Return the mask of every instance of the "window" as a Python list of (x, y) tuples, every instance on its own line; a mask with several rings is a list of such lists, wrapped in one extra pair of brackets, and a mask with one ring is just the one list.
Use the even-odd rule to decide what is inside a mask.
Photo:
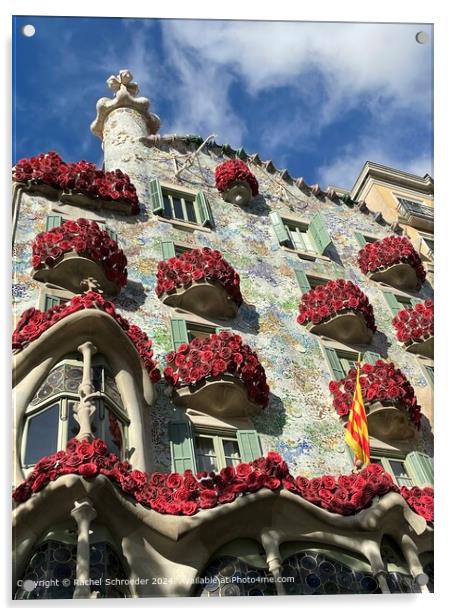
[(210, 427), (203, 428), (199, 426), (195, 427), (192, 423), (186, 420), (170, 421), (168, 428), (173, 471), (182, 473), (186, 468), (195, 471), (218, 471), (227, 466), (235, 466), (241, 462), (254, 460), (262, 455), (259, 437), (255, 430), (224, 430)]
[(170, 241), (162, 241), (161, 246), (162, 256), (164, 260), (166, 260), (176, 256), (178, 257), (188, 251), (194, 250), (197, 246), (192, 246), (173, 243), (175, 242), (168, 240)]
[(208, 338), (211, 334), (226, 330), (230, 330), (230, 328), (220, 327), (213, 325), (204, 324), (195, 322), (190, 322), (183, 319), (171, 319), (171, 332), (173, 345), (173, 349), (176, 350), (180, 344), (190, 342), (197, 337)]
[[(349, 350), (322, 345), (325, 357), (327, 361), (331, 375), (334, 380), (340, 380), (346, 377), (351, 368), (355, 368), (358, 360), (359, 354), (357, 351)], [(380, 358), (380, 354), (368, 351), (363, 355), (363, 363), (368, 363), (373, 364)]]
[(361, 248), (362, 247), (368, 243), (373, 243), (380, 240), (379, 239), (379, 238), (367, 235), (365, 235), (360, 232), (355, 232), (354, 234)]
[(303, 270), (295, 269), (294, 272), (299, 286), (302, 293), (307, 293), (311, 289), (315, 288), (316, 286), (320, 286), (326, 284), (331, 278), (323, 278), (319, 276), (312, 274), (306, 274)]
[(371, 450), (370, 463), (378, 463), (392, 476), (396, 484), (400, 486), (414, 486), (423, 487), (429, 485), (433, 486), (433, 460), (425, 453), (417, 451), (413, 451), (404, 456), (376, 449), (377, 450)]
[(197, 471), (218, 471), (226, 466), (235, 466), (241, 462), (240, 451), (237, 438), (230, 436), (226, 436), (202, 434), (196, 434), (194, 438), (194, 445), (196, 460)]
[[(76, 525), (72, 521), (68, 524), (64, 523), (53, 526), (37, 543), (32, 554), (20, 579), (44, 582), (31, 589), (25, 585), (21, 585), (16, 592), (14, 599), (30, 600), (43, 599), (68, 599), (73, 598), (77, 566), (80, 557), (77, 553), (77, 537), (78, 533)], [(89, 535), (89, 563), (90, 579), (94, 581), (90, 586), (91, 592), (97, 592), (99, 598), (130, 597), (127, 585), (113, 583), (113, 580), (127, 580), (128, 577), (123, 566), (121, 556), (115, 549), (113, 540), (106, 528), (91, 521)], [(110, 583), (105, 582), (110, 579)]]
[(410, 200), (404, 197), (396, 197), (397, 201), (397, 210), (399, 214), (399, 222), (410, 225), (414, 227), (428, 231), (432, 231), (434, 224), (434, 211), (432, 206), (425, 205), (422, 202)]
[(270, 212), (270, 219), (279, 244), (296, 251), (304, 258), (315, 260), (315, 255), (325, 255), (332, 242), (327, 230), (325, 222), (320, 213), (315, 214), (309, 223), (286, 218), (282, 218), (278, 212)]
[(46, 311), (53, 307), (61, 304), (65, 304), (68, 300), (68, 299), (61, 297), (60, 297), (53, 295), (45, 294), (44, 301), (44, 310)]
[[(67, 441), (78, 435), (79, 427), (74, 414), (79, 399), (78, 390), (82, 380), (82, 362), (68, 358), (53, 369), (37, 391), (26, 412), (23, 434), (21, 455), (23, 468), (29, 469), (40, 459), (66, 447)], [(95, 391), (99, 392), (99, 399), (95, 400), (96, 410), (91, 419), (91, 428), (94, 436), (104, 440), (111, 451), (121, 457), (125, 456), (129, 420), (126, 415), (116, 383), (101, 358), (98, 358), (92, 369), (92, 381)]]
[(383, 291), (383, 294), (389, 307), (395, 316), (401, 309), (410, 309), (420, 302), (420, 300), (416, 298), (411, 297), (407, 295), (400, 294), (396, 294), (388, 291)]
[(391, 458), (379, 456), (373, 456), (371, 453), (370, 462), (379, 464), (390, 474), (391, 474), (394, 480), (397, 485), (410, 487), (414, 485), (414, 481), (409, 474), (403, 459)]
[(213, 219), (208, 199), (205, 193), (201, 191), (195, 194), (181, 191), (175, 188), (162, 187), (158, 179), (151, 180), (150, 191), (151, 204), (153, 213), (159, 215), (168, 220), (175, 221), (207, 227), (213, 227)]

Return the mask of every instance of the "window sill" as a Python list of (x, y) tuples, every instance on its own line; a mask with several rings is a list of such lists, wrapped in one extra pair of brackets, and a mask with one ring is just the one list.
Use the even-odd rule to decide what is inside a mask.
[(186, 222), (173, 219), (169, 219), (158, 215), (157, 214), (156, 219), (162, 222), (168, 223), (177, 229), (185, 231), (192, 231), (190, 232), (199, 231), (209, 233), (213, 231), (208, 227), (202, 226), (197, 224), (191, 223)]
[(327, 256), (312, 252), (305, 252), (287, 247), (282, 245), (282, 247), (285, 251), (298, 256), (302, 259), (307, 260), (314, 262), (318, 260), (326, 262), (331, 262), (331, 259)]

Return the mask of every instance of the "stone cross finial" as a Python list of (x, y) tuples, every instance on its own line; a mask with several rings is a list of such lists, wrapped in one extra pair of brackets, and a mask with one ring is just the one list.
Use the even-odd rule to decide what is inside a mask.
[[(110, 115), (116, 112), (116, 121), (123, 132), (129, 133), (131, 137), (138, 138), (156, 134), (160, 126), (160, 118), (149, 110), (150, 104), (148, 97), (137, 96), (139, 89), (138, 85), (134, 82), (132, 73), (126, 69), (121, 69), (118, 75), (112, 75), (106, 80), (107, 86), (116, 94), (111, 99), (104, 97), (98, 100), (96, 107), (97, 115), (91, 126), (91, 131), (104, 141), (104, 129)], [(123, 109), (131, 110), (135, 113), (120, 114)]]
[(122, 69), (117, 76), (112, 75), (108, 78), (106, 82), (108, 87), (115, 93), (124, 88), (130, 95), (135, 96), (139, 93), (139, 87), (133, 80), (133, 76), (131, 72), (126, 69)]

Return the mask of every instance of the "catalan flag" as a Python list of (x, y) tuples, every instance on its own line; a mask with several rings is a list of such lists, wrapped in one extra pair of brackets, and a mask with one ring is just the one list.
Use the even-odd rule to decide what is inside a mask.
[(370, 451), (368, 433), (367, 419), (360, 381), (360, 366), (358, 360), (356, 380), (356, 385), (347, 425), (345, 438), (346, 442), (355, 454), (355, 461), (358, 459), (362, 461), (364, 466), (370, 463)]

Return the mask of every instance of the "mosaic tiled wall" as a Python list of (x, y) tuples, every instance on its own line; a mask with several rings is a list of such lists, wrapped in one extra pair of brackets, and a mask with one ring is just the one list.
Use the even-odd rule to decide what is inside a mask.
[[(224, 324), (238, 332), (257, 353), (266, 371), (271, 392), (270, 405), (254, 422), (264, 450), (276, 450), (284, 456), (294, 473), (312, 476), (322, 473), (336, 474), (350, 471), (350, 460), (344, 444), (344, 429), (332, 406), (328, 386), (331, 376), (316, 336), (308, 333), (296, 320), (300, 291), (293, 272), (294, 267), (304, 267), (312, 272), (347, 278), (358, 284), (369, 297), (374, 309), (378, 329), (372, 347), (384, 357), (389, 356), (406, 374), (415, 388), (426, 414), (430, 413), (430, 388), (416, 358), (403, 350), (395, 339), (391, 323), (392, 315), (378, 286), (365, 278), (357, 267), (358, 246), (353, 230), (384, 237), (392, 231), (373, 221), (372, 217), (344, 204), (317, 197), (275, 177), (261, 166), (249, 163), (259, 182), (260, 194), (246, 210), (224, 202), (215, 189), (213, 170), (223, 159), (219, 149), (205, 149), (177, 181), (173, 159), (194, 151), (194, 146), (153, 146), (131, 140), (123, 133), (109, 140), (106, 126), (105, 138), (106, 169), (118, 167), (129, 174), (137, 188), (142, 208), (139, 217), (120, 217), (105, 211), (108, 226), (115, 230), (128, 259), (129, 283), (116, 300), (117, 307), (124, 316), (144, 329), (153, 340), (160, 367), (171, 346), (170, 309), (161, 304), (154, 291), (156, 266), (161, 257), (160, 240), (166, 239), (219, 249), (240, 275), (244, 302), (235, 320)], [(169, 223), (159, 221), (150, 208), (149, 182), (152, 177), (192, 189), (203, 189), (208, 194), (215, 223), (214, 230), (189, 232), (177, 230)], [(317, 210), (323, 214), (336, 251), (335, 262), (308, 262), (283, 249), (276, 240), (268, 215), (271, 210), (292, 209), (294, 216), (309, 219)], [(30, 306), (38, 306), (39, 284), (30, 279), (31, 242), (37, 233), (44, 230), (45, 218), (52, 204), (44, 198), (23, 193), (21, 200), (14, 251), (14, 308), (17, 315)], [(149, 441), (154, 449), (157, 467), (163, 471), (171, 468), (166, 424), (175, 411), (164, 385), (157, 385), (157, 400), (149, 418)], [(417, 449), (432, 453), (430, 421), (424, 416)], [(431, 296), (431, 288), (425, 284), (420, 296)]]

